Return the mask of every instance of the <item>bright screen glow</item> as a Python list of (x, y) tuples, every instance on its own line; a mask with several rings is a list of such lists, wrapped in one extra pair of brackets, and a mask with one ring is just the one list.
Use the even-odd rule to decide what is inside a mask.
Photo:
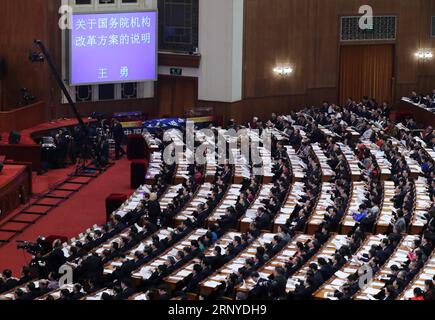
[(147, 12), (92, 14), (74, 14), (71, 33), (70, 54), (70, 85), (106, 83), (125, 82), (136, 82), (156, 79), (157, 71), (157, 59), (156, 55), (157, 49), (157, 11)]

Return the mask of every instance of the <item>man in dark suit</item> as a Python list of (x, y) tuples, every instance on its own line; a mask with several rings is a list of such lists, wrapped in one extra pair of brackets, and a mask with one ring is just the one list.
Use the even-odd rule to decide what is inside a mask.
[(123, 279), (121, 282), (121, 292), (120, 292), (115, 296), (115, 300), (127, 300), (132, 294), (133, 296), (134, 291), (131, 287), (131, 283), (130, 279)]
[(273, 274), (273, 279), (271, 283), (271, 289), (272, 299), (279, 299), (284, 297), (286, 292), (286, 290), (285, 292), (287, 280), (285, 276), (285, 270), (281, 267), (276, 267)]
[(255, 283), (254, 287), (252, 289), (249, 293), (248, 298), (248, 300), (266, 300), (268, 296), (267, 280), (265, 279), (260, 278), (258, 272), (253, 272), (251, 276)]
[(157, 224), (158, 218), (160, 218), (162, 213), (161, 210), (160, 205), (157, 199), (157, 195), (156, 194), (152, 194), (149, 196), (149, 200), (147, 204), (148, 205), (148, 209), (149, 221), (154, 224)]
[(21, 295), (21, 300), (33, 300), (39, 296), (40, 292), (39, 288), (36, 288), (36, 286), (34, 282), (29, 282), (26, 287), (27, 291), (22, 297)]
[(78, 270), (79, 274), (85, 279), (88, 279), (94, 281), (98, 283), (102, 276), (104, 268), (103, 264), (101, 259), (97, 253), (93, 253), (85, 259), (81, 265), (80, 269)]
[(5, 269), (2, 274), (4, 279), (4, 283), (2, 287), (0, 287), (0, 291), (4, 292), (12, 289), (18, 285), (19, 281), (16, 279), (12, 277), (12, 271), (9, 269)]
[(257, 216), (255, 220), (255, 224), (258, 229), (263, 230), (268, 228), (270, 224), (271, 220), (270, 216), (269, 215), (264, 208), (260, 207), (258, 210)]
[(191, 277), (189, 277), (189, 280), (184, 290), (182, 291), (189, 292), (194, 292), (200, 281), (204, 279), (203, 269), (200, 264), (195, 264), (193, 268), (193, 272)]
[(122, 147), (122, 143), (124, 138), (124, 130), (121, 123), (117, 120), (115, 120), (113, 127), (113, 136), (115, 143), (115, 152), (117, 161), (121, 156), (122, 156), (126, 154)]

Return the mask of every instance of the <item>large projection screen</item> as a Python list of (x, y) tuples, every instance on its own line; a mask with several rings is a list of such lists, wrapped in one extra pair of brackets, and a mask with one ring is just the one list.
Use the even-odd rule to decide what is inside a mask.
[(69, 83), (74, 86), (81, 85), (101, 84), (108, 83), (153, 81), (157, 80), (157, 11), (143, 11), (139, 12), (73, 14), (72, 27), (70, 32), (69, 51)]

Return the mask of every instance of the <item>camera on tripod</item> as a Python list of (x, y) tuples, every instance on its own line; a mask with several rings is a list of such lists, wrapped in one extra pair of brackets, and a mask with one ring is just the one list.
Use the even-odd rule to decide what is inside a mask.
[(34, 255), (39, 251), (38, 248), (39, 246), (35, 243), (24, 241), (17, 241), (18, 245), (17, 244), (17, 249), (21, 249), (25, 250), (29, 253), (33, 255)]
[(50, 244), (46, 241), (44, 237), (39, 237), (35, 243), (26, 241), (17, 241), (18, 245), (17, 244), (17, 249), (27, 250), (25, 251), (29, 253), (29, 254), (34, 255), (41, 254), (43, 255), (47, 253), (51, 250)]

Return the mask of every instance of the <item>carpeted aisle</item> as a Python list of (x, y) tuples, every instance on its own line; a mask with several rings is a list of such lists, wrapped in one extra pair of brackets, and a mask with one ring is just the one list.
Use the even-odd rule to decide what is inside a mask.
[[(12, 269), (15, 276), (19, 276), (20, 269), (30, 261), (31, 256), (17, 249), (16, 240), (34, 241), (40, 235), (63, 235), (69, 238), (74, 237), (95, 224), (101, 224), (105, 222), (105, 200), (108, 195), (112, 193), (125, 193), (129, 195), (134, 191), (130, 187), (130, 162), (123, 158), (99, 177), (91, 181), (91, 183), (83, 188), (76, 194), (66, 201), (59, 207), (53, 210), (45, 217), (39, 220), (36, 225), (30, 227), (21, 235), (15, 238), (13, 242), (0, 247), (0, 272), (6, 268)], [(65, 178), (73, 170), (69, 169), (60, 172), (60, 174), (53, 174), (49, 173), (36, 179), (35, 188), (34, 193), (41, 193), (45, 188), (62, 179), (61, 174)]]

